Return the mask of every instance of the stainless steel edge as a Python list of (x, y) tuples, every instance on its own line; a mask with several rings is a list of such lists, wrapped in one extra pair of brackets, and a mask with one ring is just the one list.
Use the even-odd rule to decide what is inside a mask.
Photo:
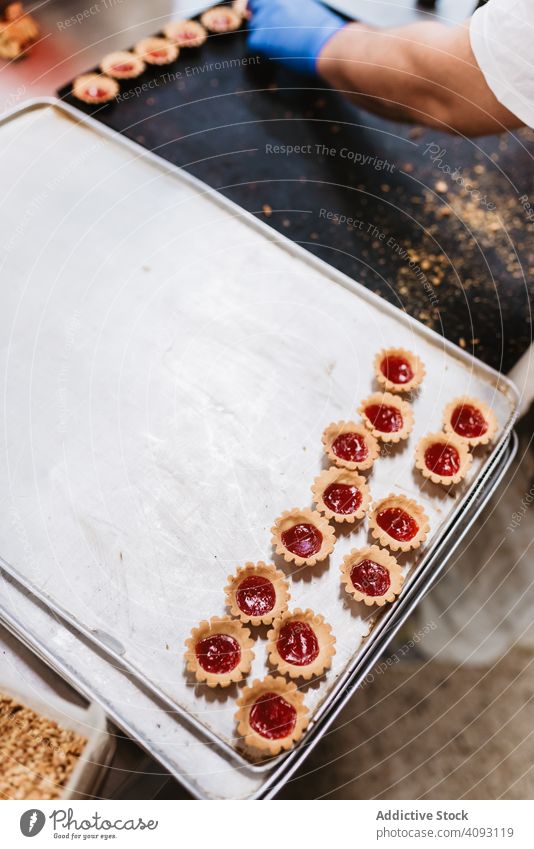
[[(28, 102), (21, 108), (13, 110), (0, 120), (0, 125), (27, 111), (49, 107), (60, 110), (77, 123), (89, 126), (97, 133), (131, 150), (141, 159), (148, 159), (161, 170), (174, 175), (179, 173), (180, 179), (211, 198), (216, 204), (242, 219), (273, 242), (282, 245), (285, 250), (317, 268), (325, 276), (393, 316), (397, 320), (415, 328), (418, 333), (431, 339), (467, 366), (475, 365), (505, 389), (516, 410), (518, 393), (512, 382), (379, 297), (289, 240), (192, 176), (129, 140), (53, 98), (44, 98)], [(155, 695), (219, 747), (235, 762), (259, 772), (271, 770), (278, 761), (291, 762), (293, 752), (262, 765), (253, 765), (178, 705), (157, 687), (137, 668), (75, 619), (6, 563), (5, 569), (46, 605), (106, 654)], [(417, 567), (411, 583), (414, 587), (425, 579), (428, 565), (454, 529), (468, 506), (486, 486), (488, 478), (508, 439), (516, 413), (514, 412), (504, 428), (499, 441), (487, 461), (479, 477), (458, 504), (456, 513)], [(344, 688), (359, 675), (360, 662), (373, 662), (371, 653), (364, 652), (338, 681), (326, 703), (317, 711), (314, 727), (330, 714), (331, 703), (343, 697)], [(382, 633), (395, 626), (401, 605), (395, 605), (382, 619), (376, 627), (373, 639), (378, 642)], [(407, 587), (406, 602), (411, 596), (411, 587)], [(311, 729), (309, 737), (313, 736), (315, 728)]]

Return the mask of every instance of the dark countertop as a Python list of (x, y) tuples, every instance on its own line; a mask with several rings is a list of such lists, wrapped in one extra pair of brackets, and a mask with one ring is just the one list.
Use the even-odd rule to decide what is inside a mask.
[[(183, 51), (174, 65), (149, 70), (136, 80), (121, 84), (120, 102), (86, 110), (97, 119), (192, 173), (281, 232), (488, 363), (506, 373), (532, 341), (530, 305), (534, 289), (534, 209), (526, 207), (525, 195), (534, 208), (534, 131), (524, 130), (506, 136), (469, 140), (387, 122), (368, 115), (318, 83), (303, 80), (259, 58), (248, 59), (243, 33), (211, 37), (201, 50)], [(70, 97), (70, 85), (59, 94), (75, 106), (83, 106)], [(279, 146), (301, 147), (287, 152)], [(352, 222), (339, 222), (339, 216), (350, 218)]]

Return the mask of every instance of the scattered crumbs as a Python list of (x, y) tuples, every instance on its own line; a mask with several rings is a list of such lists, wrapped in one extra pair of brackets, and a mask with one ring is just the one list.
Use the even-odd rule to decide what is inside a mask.
[(435, 190), (440, 193), (444, 193), (447, 192), (448, 186), (445, 180), (440, 180), (435, 183)]
[(319, 238), (319, 234), (316, 232), (312, 232), (310, 235), (310, 239), (312, 240), (316, 240)]
[(466, 348), (466, 342), (464, 338), (462, 337), (460, 337), (458, 341), (459, 346), (464, 349)]
[(389, 192), (391, 187), (387, 184), (382, 184), (380, 187), (380, 188), (382, 192), (387, 193)]
[(414, 169), (414, 168), (413, 164), (408, 162), (409, 163), (405, 163), (402, 167), (402, 170), (406, 172), (407, 173), (412, 173)]
[(168, 652), (170, 649), (170, 648), (168, 644), (166, 642), (165, 647), (165, 648)]
[(290, 223), (291, 223), (289, 219), (283, 219), (282, 223), (283, 227), (287, 228), (290, 227)]
[(146, 101), (147, 105), (151, 106), (155, 104), (156, 102), (156, 98), (151, 96), (152, 97), (148, 97)]
[(411, 139), (416, 139), (420, 138), (423, 134), (424, 131), (422, 127), (419, 126), (415, 126), (410, 129), (408, 133), (408, 137)]
[(270, 217), (272, 214), (272, 207), (268, 204), (264, 204), (262, 207), (263, 212), (266, 217)]

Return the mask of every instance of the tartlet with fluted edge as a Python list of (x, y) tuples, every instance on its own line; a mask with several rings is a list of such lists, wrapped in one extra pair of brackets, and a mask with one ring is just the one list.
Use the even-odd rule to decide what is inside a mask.
[(352, 470), (364, 471), (370, 469), (378, 456), (380, 451), (379, 443), (369, 430), (364, 424), (351, 421), (332, 422), (323, 432), (322, 439), (324, 450), (329, 459), (338, 466)]
[(401, 569), (397, 561), (390, 552), (373, 544), (360, 549), (353, 549), (344, 559), (341, 566), (341, 580), (347, 593), (357, 601), (369, 606), (381, 606), (394, 601), (401, 591), (404, 579)]
[(306, 680), (318, 677), (330, 668), (335, 651), (335, 640), (331, 627), (322, 616), (309, 609), (303, 610), (299, 608), (292, 611), (287, 611), (273, 623), (273, 627), (267, 634), (268, 643), (267, 648), (269, 663), (282, 674), (294, 678), (302, 678)]
[(100, 66), (103, 73), (118, 80), (135, 78), (141, 75), (145, 69), (145, 63), (141, 57), (129, 51), (116, 51), (106, 55), (101, 61)]
[(262, 680), (255, 679), (251, 685), (245, 688), (237, 701), (238, 710), (235, 715), (238, 736), (247, 749), (267, 755), (276, 755), (284, 750), (289, 750), (297, 741), (301, 739), (309, 721), (307, 708), (304, 704), (304, 696), (297, 688), (295, 682), (288, 682), (281, 676), (268, 675)]
[(392, 393), (411, 392), (421, 384), (425, 376), (425, 368), (421, 359), (412, 352), (401, 347), (385, 348), (377, 353), (374, 360), (374, 369), (376, 378), (381, 387), (385, 390)]
[(187, 671), (194, 674), (197, 681), (213, 688), (217, 686), (226, 687), (241, 680), (249, 673), (254, 656), (252, 649), (254, 642), (250, 638), (250, 630), (239, 621), (226, 616), (201, 621), (197, 627), (192, 629), (191, 636), (185, 641), (186, 649), (185, 658)]
[(322, 514), (308, 508), (295, 508), (285, 512), (275, 520), (272, 530), (272, 543), (277, 554), (283, 557), (286, 562), (293, 562), (298, 566), (311, 566), (326, 559), (332, 553), (335, 543), (335, 537), (334, 530)]
[(72, 93), (74, 97), (83, 102), (88, 104), (95, 105), (107, 103), (113, 100), (119, 94), (119, 86), (117, 81), (106, 75), (94, 73), (90, 73), (76, 77), (72, 85)]
[(398, 396), (388, 392), (377, 392), (362, 401), (358, 410), (366, 426), (374, 437), (385, 443), (397, 443), (402, 440), (407, 439), (413, 427), (414, 421), (413, 411), (409, 403)]
[(368, 508), (370, 501), (370, 495), (366, 479), (355, 471), (333, 466), (326, 470), (316, 477), (311, 487), (313, 500), (319, 512), (323, 513), (327, 518), (340, 522), (352, 523), (363, 518)]
[(170, 64), (176, 60), (179, 54), (179, 49), (176, 44), (168, 39), (159, 37), (149, 37), (139, 41), (135, 46), (134, 51), (146, 64), (159, 66)]
[(206, 29), (197, 21), (189, 19), (182, 19), (184, 20), (172, 21), (165, 25), (163, 29), (165, 37), (174, 43), (180, 48), (197, 48), (203, 45), (208, 36)]
[(461, 396), (451, 401), (444, 410), (444, 429), (446, 433), (451, 433), (472, 447), (487, 444), (494, 439), (498, 429), (497, 419), (492, 409), (485, 403), (470, 396)]
[(429, 522), (423, 508), (418, 502), (403, 495), (390, 494), (373, 505), (369, 513), (369, 529), (372, 535), (381, 545), (391, 550), (404, 552), (416, 549), (425, 541), (429, 531)]
[(469, 452), (469, 445), (451, 433), (436, 432), (427, 434), (421, 438), (416, 447), (415, 456), (415, 465), (421, 472), (424, 477), (437, 484), (448, 486), (458, 484), (466, 475), (472, 463), (472, 456)]
[(200, 21), (203, 27), (210, 32), (216, 34), (220, 34), (235, 31), (239, 28), (242, 22), (242, 16), (230, 6), (217, 5), (207, 10), (200, 16)]
[(283, 573), (272, 564), (267, 564), (261, 561), (257, 563), (249, 562), (238, 568), (236, 573), (228, 577), (228, 583), (225, 589), (227, 605), (232, 615), (238, 618), (243, 622), (255, 626), (271, 624), (275, 619), (283, 614), (287, 608), (290, 597), (287, 581)]

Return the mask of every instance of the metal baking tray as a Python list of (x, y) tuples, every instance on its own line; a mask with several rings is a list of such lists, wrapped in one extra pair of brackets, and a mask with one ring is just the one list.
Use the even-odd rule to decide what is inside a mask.
[(506, 473), (517, 449), (517, 440), (512, 433), (512, 440), (504, 446), (483, 490), (464, 512), (454, 527), (454, 535), (416, 586), (412, 585), (410, 596), (402, 595), (397, 606), (395, 619), (380, 640), (375, 640), (372, 651), (366, 653), (364, 664), (321, 722), (316, 723), (306, 742), (306, 746), (290, 753), (283, 762), (267, 772), (259, 773), (245, 768), (233, 769), (217, 747), (205, 745), (200, 735), (190, 731), (129, 676), (107, 660), (106, 655), (70, 626), (60, 627), (56, 615), (0, 568), (0, 617), (12, 632), (81, 692), (97, 702), (123, 731), (134, 738), (197, 798), (256, 799), (273, 797), (287, 781), (321, 738), (338, 713), (373, 666), (389, 640), (405, 620), (422, 595), (437, 578), (448, 560), (469, 534), (469, 530)]
[[(236, 690), (213, 694), (192, 685), (183, 674), (183, 641), (199, 620), (224, 611), (223, 588), (228, 574), (246, 560), (271, 559), (270, 526), (282, 510), (310, 503), (310, 483), (323, 466), (320, 435), (327, 422), (353, 416), (359, 400), (372, 391), (372, 356), (381, 345), (403, 345), (417, 352), (427, 365), (427, 379), (414, 404), (416, 424), (408, 446), (390, 452), (374, 469), (369, 482), (373, 498), (399, 491), (424, 502), (432, 526), (425, 549), (402, 558), (408, 578), (404, 593), (432, 568), (433, 558), (477, 494), (482, 492), (509, 436), (517, 406), (517, 391), (509, 381), (270, 229), (187, 174), (57, 102), (39, 100), (13, 113), (0, 123), (0, 144), (10, 164), (0, 216), (7, 246), (4, 273), (13, 284), (4, 293), (0, 329), (9, 346), (3, 354), (6, 444), (0, 480), (0, 500), (11, 519), (0, 531), (0, 548), (6, 569), (66, 621), (78, 629), (234, 762), (250, 766), (233, 735)], [(337, 636), (337, 653), (328, 676), (304, 688), (312, 719), (310, 736), (344, 691), (401, 608), (396, 603), (381, 616), (346, 603), (339, 586), (339, 564), (346, 551), (368, 540), (364, 524), (351, 534), (340, 533), (330, 564), (296, 572), (291, 581), (292, 604), (323, 612)], [(491, 450), (477, 453), (467, 484), (451, 495), (423, 482), (413, 468), (413, 448), (419, 436), (440, 426), (443, 407), (455, 394), (477, 395), (493, 407), (499, 422), (499, 437)], [(258, 640), (253, 677), (266, 674), (265, 641)], [(249, 768), (272, 770), (273, 760)]]

